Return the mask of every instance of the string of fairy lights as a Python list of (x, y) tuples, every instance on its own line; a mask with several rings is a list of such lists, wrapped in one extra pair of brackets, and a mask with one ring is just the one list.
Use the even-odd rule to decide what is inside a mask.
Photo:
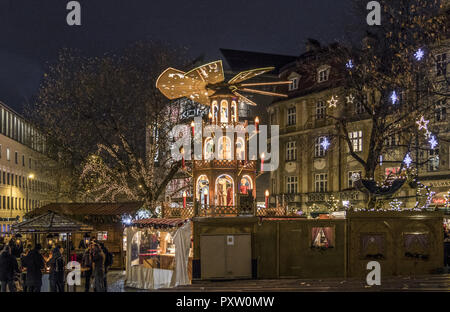
[[(417, 186), (416, 193), (417, 197), (426, 197), (425, 203), (420, 204), (418, 200), (415, 205), (411, 210), (419, 211), (428, 209), (433, 199), (434, 193), (429, 186), (424, 185), (416, 179), (417, 174), (412, 174), (409, 180)], [(423, 114), (416, 122), (419, 131), (424, 131), (424, 136), (433, 151), (438, 145), (438, 141), (435, 136), (428, 128), (429, 120), (426, 120)], [(363, 208), (357, 208), (352, 210), (357, 211), (402, 211), (403, 202), (396, 198), (389, 202), (389, 209), (385, 209), (373, 208), (369, 209)], [(339, 95), (332, 95), (330, 99), (327, 102), (329, 108), (337, 108), (339, 101)], [(409, 152), (404, 157), (403, 162), (406, 167), (406, 171), (411, 172), (411, 166), (413, 160)], [(396, 90), (393, 90), (389, 97), (390, 102), (394, 105), (400, 102), (400, 97)], [(425, 52), (423, 48), (419, 48), (413, 55), (417, 61), (421, 61), (425, 56)], [(322, 137), (320, 144), (325, 151), (329, 149), (331, 145), (331, 143), (328, 137)], [(392, 179), (388, 179), (388, 181), (381, 182), (377, 182), (377, 186), (382, 187), (389, 187), (392, 183)], [(354, 61), (350, 58), (344, 66), (351, 71), (355, 66)], [(350, 93), (346, 98), (346, 102), (349, 104), (354, 104), (355, 96)], [(450, 206), (450, 190), (447, 195), (444, 195), (446, 202), (445, 204), (447, 208)], [(311, 208), (313, 211), (318, 209), (315, 203)], [(352, 176), (352, 180), (360, 179), (360, 177)], [(380, 157), (380, 165), (382, 165), (382, 154)], [(346, 210), (350, 205), (347, 203), (345, 206)], [(333, 207), (336, 205), (333, 198)], [(399, 178), (407, 178), (404, 176), (399, 176)]]

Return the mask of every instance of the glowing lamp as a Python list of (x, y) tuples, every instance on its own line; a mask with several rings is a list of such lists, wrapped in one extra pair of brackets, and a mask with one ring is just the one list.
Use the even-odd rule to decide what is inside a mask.
[(259, 122), (259, 117), (257, 117), (259, 116), (255, 117), (255, 126), (256, 132), (258, 132), (258, 128), (259, 124), (260, 120)]
[(266, 190), (265, 193), (265, 206), (266, 210), (268, 208), (269, 200), (269, 190)]
[(264, 171), (263, 165), (264, 167), (264, 161), (265, 155), (263, 152), (261, 155), (261, 171)]
[(193, 137), (194, 136), (194, 132), (195, 124), (193, 120), (190, 125), (191, 125), (192, 133)]

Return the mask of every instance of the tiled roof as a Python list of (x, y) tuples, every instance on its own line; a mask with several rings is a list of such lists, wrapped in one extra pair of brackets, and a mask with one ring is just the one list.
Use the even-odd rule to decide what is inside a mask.
[(49, 210), (47, 213), (11, 226), (14, 233), (53, 233), (76, 232), (88, 232), (93, 230), (93, 228), (87, 225), (80, 222), (67, 217), (63, 216)]
[(123, 202), (121, 203), (52, 203), (36, 209), (28, 213), (27, 216), (31, 216), (31, 217), (39, 215), (44, 214), (49, 211), (51, 211), (65, 215), (101, 215), (106, 216), (110, 215), (113, 216), (125, 214), (133, 214), (139, 210), (143, 206), (143, 202)]
[(131, 225), (132, 227), (134, 225), (148, 227), (177, 227), (183, 225), (186, 220), (184, 219), (175, 219), (155, 218), (147, 218), (149, 219), (133, 220), (133, 221)]

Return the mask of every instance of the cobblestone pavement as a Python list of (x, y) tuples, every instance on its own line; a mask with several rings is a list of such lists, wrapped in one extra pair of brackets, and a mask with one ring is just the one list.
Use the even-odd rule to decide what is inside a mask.
[[(441, 291), (450, 292), (450, 274), (439, 274), (437, 275), (432, 275), (411, 277), (401, 276), (389, 278), (382, 278), (380, 286), (367, 286), (364, 280), (350, 279), (322, 279), (318, 280), (304, 279), (254, 280), (222, 281), (203, 281), (195, 282), (191, 285), (178, 287), (169, 289), (160, 289), (154, 291), (197, 292), (253, 292), (276, 291), (288, 292), (297, 291), (305, 292), (316, 291), (336, 291), (340, 292), (353, 291)], [(108, 292), (141, 292), (149, 290), (140, 290), (124, 287), (124, 272), (120, 271), (113, 271), (108, 273)]]

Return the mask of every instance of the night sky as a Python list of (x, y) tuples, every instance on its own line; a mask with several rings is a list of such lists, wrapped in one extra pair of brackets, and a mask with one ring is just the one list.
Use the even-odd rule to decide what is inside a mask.
[(304, 51), (304, 43), (307, 38), (311, 37), (327, 43), (341, 39), (348, 34), (352, 24), (366, 22), (355, 20), (351, 13), (350, 4), (352, 0), (222, 0), (193, 0), (189, 1), (167, 0), (79, 0), (82, 8), (82, 26), (70, 26), (66, 25), (66, 6), (69, 0), (0, 0), (0, 100), (21, 113), (23, 105), (37, 90), (47, 62), (53, 61), (59, 49), (63, 47), (77, 48), (87, 54), (94, 55), (122, 48), (134, 41), (147, 39), (162, 40), (189, 46), (193, 56), (205, 55), (205, 61), (220, 59), (219, 48), (224, 48), (292, 55), (298, 55)]

